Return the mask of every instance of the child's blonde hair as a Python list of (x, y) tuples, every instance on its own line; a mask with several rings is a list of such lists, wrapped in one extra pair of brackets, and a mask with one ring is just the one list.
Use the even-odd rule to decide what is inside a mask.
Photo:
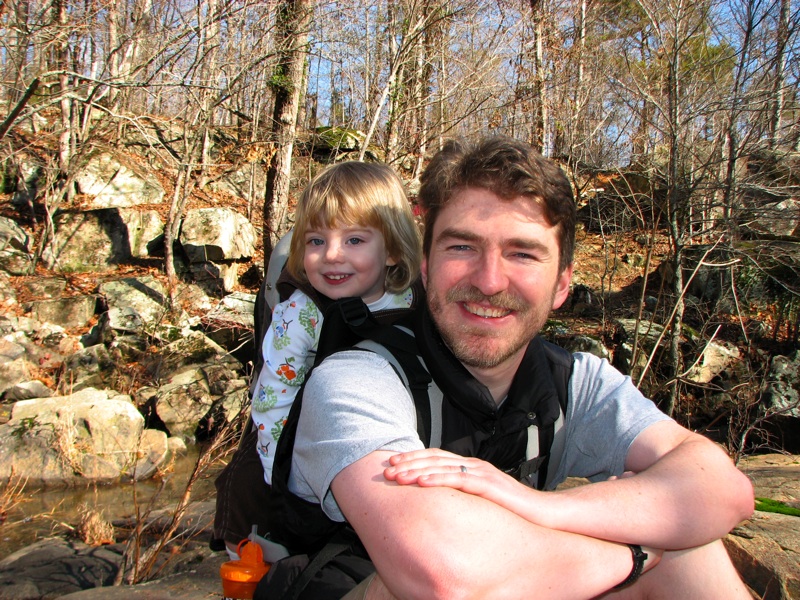
[(294, 232), (292, 237), (287, 267), (292, 276), (302, 281), (308, 281), (304, 266), (305, 238), (307, 231), (312, 229), (357, 226), (373, 227), (382, 233), (388, 254), (397, 264), (388, 267), (384, 285), (387, 292), (400, 293), (409, 287), (419, 275), (421, 259), (421, 238), (419, 229), (414, 221), (410, 206), (401, 181), (395, 172), (387, 165), (354, 161), (349, 161), (330, 166), (315, 177), (304, 190), (296, 208)]

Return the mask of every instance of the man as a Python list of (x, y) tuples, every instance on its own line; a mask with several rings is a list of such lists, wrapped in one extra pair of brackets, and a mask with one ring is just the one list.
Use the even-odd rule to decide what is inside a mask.
[(518, 141), (494, 137), (473, 148), (451, 143), (431, 161), (423, 176), (419, 199), (426, 212), (422, 271), (429, 307), (415, 333), (422, 357), (435, 380), (441, 365), (453, 363), (466, 387), (477, 390), (474, 404), (455, 406), (446, 393), (441, 412), (441, 448), (457, 449), (462, 456), (440, 449), (425, 450), (417, 434), (414, 405), (401, 380), (381, 355), (353, 350), (337, 353), (319, 365), (307, 382), (288, 486), (299, 497), (319, 503), (330, 518), (351, 523), (375, 564), (377, 575), (358, 587), (367, 598), (592, 598), (749, 598), (719, 539), (754, 510), (751, 483), (714, 444), (669, 420), (606, 362), (584, 354), (575, 354), (563, 430), (563, 450), (552, 457), (548, 479), (551, 488), (568, 476), (586, 476), (596, 483), (564, 491), (541, 492), (523, 485), (480, 457), (506, 468), (495, 423), (502, 423), (506, 407), (526, 390), (520, 384), (537, 358), (536, 337), (551, 311), (567, 299), (572, 271), (575, 208), (570, 185), (558, 167)]

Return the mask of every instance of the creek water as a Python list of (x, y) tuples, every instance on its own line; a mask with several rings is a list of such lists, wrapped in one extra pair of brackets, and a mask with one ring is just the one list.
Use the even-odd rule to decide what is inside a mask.
[[(146, 510), (151, 499), (155, 496), (152, 508), (156, 510), (172, 505), (183, 495), (189, 478), (201, 451), (200, 447), (190, 447), (186, 454), (177, 458), (171, 470), (159, 478), (139, 482), (79, 487), (36, 489), (25, 489), (18, 504), (9, 510), (4, 522), (0, 525), (0, 560), (39, 539), (69, 532), (69, 528), (77, 525), (80, 519), (82, 506), (86, 505), (102, 513), (105, 519), (112, 522), (134, 516), (138, 505), (141, 513)], [(191, 501), (211, 500), (214, 496), (214, 479), (222, 468), (222, 464), (208, 468), (192, 488)]]

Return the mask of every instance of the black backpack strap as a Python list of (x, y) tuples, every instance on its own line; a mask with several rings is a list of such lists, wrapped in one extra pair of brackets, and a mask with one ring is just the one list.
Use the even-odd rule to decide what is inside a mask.
[(569, 384), (572, 374), (574, 363), (574, 358), (570, 352), (556, 345), (543, 341), (543, 349), (549, 365), (552, 379), (561, 409), (562, 414), (560, 418), (561, 422), (557, 421), (539, 430), (539, 457), (543, 459), (539, 465), (536, 489), (545, 489), (551, 458), (553, 451), (557, 425), (563, 428), (569, 396)]
[(353, 544), (353, 540), (348, 538), (341, 532), (337, 532), (333, 539), (326, 544), (311, 560), (309, 563), (300, 573), (283, 596), (284, 600), (297, 600), (302, 593), (317, 573), (321, 570), (332, 560), (350, 548)]

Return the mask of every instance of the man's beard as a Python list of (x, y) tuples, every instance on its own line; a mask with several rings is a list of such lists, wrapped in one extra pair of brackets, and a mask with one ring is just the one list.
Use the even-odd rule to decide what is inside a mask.
[[(472, 286), (462, 286), (448, 290), (443, 304), (438, 295), (429, 292), (428, 301), (431, 314), (439, 332), (446, 344), (460, 362), (468, 367), (487, 369), (498, 366), (525, 348), (545, 323), (552, 304), (542, 307), (534, 307), (520, 297), (505, 291), (491, 296), (486, 296)], [(498, 335), (489, 333), (483, 328), (464, 323), (448, 324), (444, 309), (448, 305), (454, 305), (462, 302), (475, 303), (503, 310), (513, 311), (520, 326), (512, 332), (505, 331)]]

